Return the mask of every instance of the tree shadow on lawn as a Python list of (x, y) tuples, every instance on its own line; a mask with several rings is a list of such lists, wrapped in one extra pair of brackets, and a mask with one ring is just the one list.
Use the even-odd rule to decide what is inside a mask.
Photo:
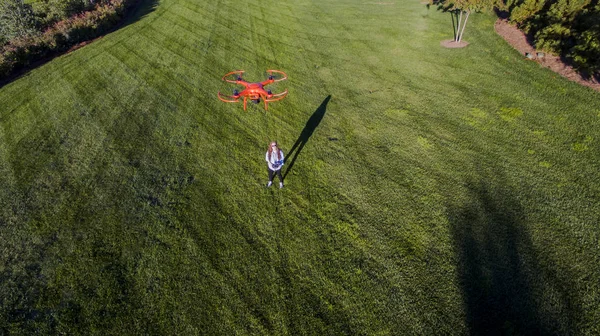
[(138, 0), (136, 4), (134, 4), (129, 13), (124, 18), (121, 24), (115, 27), (115, 30), (119, 29), (134, 23), (140, 20), (145, 17), (156, 9), (159, 3), (159, 0)]
[(93, 42), (107, 35), (134, 23), (140, 20), (155, 10), (160, 0), (139, 0), (128, 9), (128, 13), (124, 16), (120, 23), (109, 29), (95, 38), (89, 40), (83, 41), (71, 46), (67, 50), (51, 51), (40, 59), (31, 61), (29, 64), (14, 69), (13, 73), (0, 80), (0, 89), (6, 85), (16, 80), (27, 76), (31, 70), (40, 67), (58, 57), (68, 54)]
[(331, 95), (328, 95), (307, 121), (304, 128), (289, 153), (287, 157), (292, 157), (291, 161), (283, 176), (284, 180), (288, 174), (292, 169), (297, 158), (316, 128), (318, 127), (326, 112), (326, 108), (328, 103), (331, 98)]
[[(472, 335), (547, 335), (576, 333), (575, 322), (581, 314), (577, 300), (569, 285), (555, 275), (556, 271), (540, 262), (542, 252), (536, 251), (524, 222), (526, 216), (518, 201), (510, 190), (495, 187), (483, 181), (468, 183), (469, 202), (449, 215), (454, 246), (458, 260), (458, 274), (463, 293), (467, 325)], [(549, 289), (558, 302), (548, 304), (542, 300)]]

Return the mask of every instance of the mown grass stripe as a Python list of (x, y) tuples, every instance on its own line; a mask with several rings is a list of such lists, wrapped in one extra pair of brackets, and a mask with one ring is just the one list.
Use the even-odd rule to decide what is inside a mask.
[[(1, 307), (4, 330), (53, 333), (270, 334), (326, 334), (462, 333), (487, 331), (474, 321), (488, 319), (493, 329), (526, 333), (536, 330), (593, 333), (597, 321), (598, 227), (596, 143), (599, 105), (597, 94), (569, 83), (526, 61), (495, 35), (492, 16), (474, 15), (467, 30), (468, 49), (445, 50), (438, 43), (451, 34), (448, 15), (415, 3), (379, 5), (355, 1), (298, 1), (294, 3), (164, 0), (153, 11), (88, 46), (53, 61), (0, 89), (1, 168), (23, 178), (2, 175), (2, 224), (4, 258), (0, 269), (13, 282), (3, 282), (2, 293), (12, 293)], [(216, 91), (229, 92), (234, 86), (219, 81), (224, 72), (244, 68), (247, 80), (262, 80), (266, 68), (286, 70), (291, 79), (272, 88), (290, 90), (289, 97), (262, 110), (262, 106), (225, 104), (216, 99)], [(279, 140), (287, 154), (298, 139), (304, 142), (283, 189), (266, 188), (264, 153), (269, 140)], [(309, 122), (329, 95), (324, 116), (316, 125)], [(15, 301), (37, 317), (25, 320), (15, 308)], [(29, 289), (38, 293), (36, 302), (26, 299)]]

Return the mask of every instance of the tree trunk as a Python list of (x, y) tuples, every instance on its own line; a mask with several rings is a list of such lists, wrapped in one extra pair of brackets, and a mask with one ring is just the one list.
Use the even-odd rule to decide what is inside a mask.
[(463, 34), (464, 34), (464, 30), (466, 26), (470, 12), (471, 11), (466, 11), (466, 14), (464, 22), (458, 38), (458, 42), (461, 42)]
[(453, 39), (455, 42), (457, 38), (457, 34), (458, 30), (456, 20), (457, 22), (458, 14), (455, 12), (451, 12), (452, 23), (453, 29)]
[(460, 11), (457, 22), (457, 26), (455, 34), (455, 42), (459, 42), (460, 40), (461, 23), (462, 19), (462, 15), (463, 11), (461, 9)]

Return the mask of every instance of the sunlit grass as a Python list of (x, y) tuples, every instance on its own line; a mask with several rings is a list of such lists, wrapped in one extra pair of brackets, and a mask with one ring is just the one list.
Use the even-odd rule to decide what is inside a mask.
[[(205, 1), (164, 0), (154, 10), (116, 32), (70, 54), (60, 57), (0, 89), (0, 168), (1, 328), (4, 333), (273, 335), (356, 334), (487, 334), (492, 331), (510, 334), (594, 334), (600, 332), (599, 157), (600, 96), (524, 59), (493, 32), (493, 16), (472, 15), (464, 38), (471, 44), (465, 49), (443, 49), (438, 42), (452, 36), (450, 16), (411, 0), (386, 5), (357, 1)], [(216, 92), (234, 89), (219, 80), (227, 72), (243, 68), (247, 80), (263, 80), (266, 68), (286, 71), (290, 79), (272, 88), (291, 91), (287, 99), (269, 105), (268, 113), (259, 105), (242, 106), (218, 102)], [(287, 155), (298, 141), (297, 149), (288, 158), (285, 189), (265, 188), (267, 173), (263, 155), (270, 140), (277, 140)]]

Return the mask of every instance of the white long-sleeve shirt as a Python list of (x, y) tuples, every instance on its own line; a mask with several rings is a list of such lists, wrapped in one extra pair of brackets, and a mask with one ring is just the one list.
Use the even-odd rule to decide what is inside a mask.
[(284, 163), (284, 152), (278, 149), (279, 153), (279, 156), (276, 151), (273, 151), (269, 160), (269, 153), (267, 150), (266, 154), (265, 159), (267, 161), (269, 169), (273, 171), (275, 171), (280, 170)]

